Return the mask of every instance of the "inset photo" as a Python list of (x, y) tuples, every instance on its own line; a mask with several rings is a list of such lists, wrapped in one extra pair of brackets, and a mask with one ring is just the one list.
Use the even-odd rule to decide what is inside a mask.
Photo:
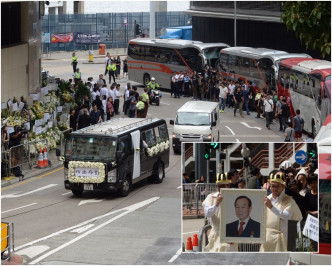
[[(318, 252), (319, 235), (323, 235), (329, 218), (327, 213), (321, 212), (318, 220), (318, 152), (316, 143), (220, 143), (185, 143), (182, 147), (182, 239), (185, 252), (312, 252)], [(328, 201), (328, 195), (323, 193), (320, 202)]]

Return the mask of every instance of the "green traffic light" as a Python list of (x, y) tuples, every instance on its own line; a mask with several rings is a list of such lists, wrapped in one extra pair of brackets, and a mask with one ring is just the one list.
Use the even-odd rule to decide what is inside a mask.
[(206, 160), (210, 159), (210, 154), (206, 153), (205, 153), (204, 157)]
[(211, 145), (213, 149), (217, 149), (219, 147), (219, 143), (210, 143), (210, 145)]

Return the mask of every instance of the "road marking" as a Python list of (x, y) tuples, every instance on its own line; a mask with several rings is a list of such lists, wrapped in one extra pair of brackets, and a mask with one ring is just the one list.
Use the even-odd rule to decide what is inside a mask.
[(182, 188), (182, 184), (181, 186), (177, 187), (177, 189), (178, 189)]
[(60, 195), (63, 195), (71, 194), (73, 192), (69, 192), (65, 193)]
[(93, 224), (88, 224), (88, 225), (81, 227), (71, 231), (73, 233), (77, 233), (79, 234), (83, 232), (88, 230), (89, 229), (95, 225)]
[(199, 232), (200, 231), (195, 231), (191, 232), (184, 232), (181, 234), (195, 234)]
[(11, 194), (1, 196), (2, 200), (4, 198), (16, 198), (28, 195), (36, 192), (50, 188), (54, 186), (57, 186), (57, 184), (49, 184), (49, 185), (39, 188), (35, 190), (24, 193), (19, 195)]
[(35, 246), (29, 247), (25, 249), (21, 250), (17, 252), (15, 252), (16, 254), (21, 256), (24, 255), (28, 256), (29, 258), (33, 258), (38, 255), (44, 252), (49, 249), (50, 249), (50, 247), (45, 245), (40, 245), (42, 246)]
[(16, 210), (31, 206), (36, 204), (38, 203), (34, 203), (20, 207), (5, 211), (1, 212), (1, 214)]
[(235, 135), (235, 134), (231, 128), (227, 126), (224, 126), (233, 134), (231, 135)]
[(235, 140), (237, 141), (235, 142), (240, 143), (240, 140), (238, 139)]
[(55, 253), (63, 249), (72, 244), (85, 237), (105, 226), (114, 221), (134, 211), (147, 205), (152, 203), (160, 198), (161, 197), (153, 197), (153, 198), (140, 202), (124, 208), (121, 210), (126, 210), (126, 211), (122, 213), (92, 229), (91, 230), (84, 233), (64, 244), (54, 249), (31, 262), (28, 264), (34, 264), (38, 263), (42, 260)]
[(163, 105), (168, 105), (169, 106), (171, 104), (167, 103), (161, 102), (159, 103)]
[(97, 203), (102, 201), (104, 200), (100, 200), (92, 199), (90, 200), (83, 200), (79, 202), (78, 206), (85, 205), (83, 204), (90, 203)]
[(175, 261), (180, 254), (181, 254), (182, 250), (182, 248), (180, 248), (176, 253), (168, 262), (172, 263), (173, 261), (174, 263), (174, 259)]
[(258, 130), (262, 130), (262, 128), (260, 127), (253, 127), (248, 124), (245, 122), (240, 122), (240, 123), (249, 128), (258, 129)]
[(28, 180), (20, 182), (16, 184), (6, 187), (2, 189), (1, 190), (1, 191), (5, 191), (5, 190), (19, 186), (29, 182), (33, 181), (37, 179), (42, 178), (46, 176), (50, 175), (56, 172), (64, 169), (64, 167), (61, 167), (52, 171), (36, 177), (28, 179)]

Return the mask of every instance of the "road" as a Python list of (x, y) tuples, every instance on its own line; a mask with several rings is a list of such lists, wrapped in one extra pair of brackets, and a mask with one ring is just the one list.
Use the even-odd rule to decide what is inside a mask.
[[(195, 264), (232, 264), (237, 261), (246, 264), (265, 262), (238, 254), (235, 259), (227, 254), (180, 254), (181, 246), (181, 157), (171, 152), (170, 165), (166, 170), (166, 177), (162, 184), (148, 184), (144, 182), (138, 184), (128, 197), (122, 198), (103, 193), (86, 192), (80, 197), (73, 196), (71, 192), (64, 189), (63, 182), (63, 168), (54, 169), (48, 173), (2, 189), (2, 220), (15, 223), (15, 253), (24, 257), (25, 263), (38, 264)], [(227, 109), (222, 115), (220, 128), (221, 136), (221, 141), (229, 142), (282, 141), (283, 137), (276, 124), (271, 126), (271, 130), (266, 130), (264, 119), (254, 119), (255, 114), (242, 118), (233, 116), (233, 109)], [(165, 119), (168, 123), (170, 138), (173, 130), (168, 120), (175, 118), (176, 112), (189, 98), (173, 99), (168, 92), (163, 92), (160, 106), (151, 105), (147, 117), (156, 117)], [(52, 75), (69, 80), (71, 74), (70, 55), (65, 60), (63, 55), (53, 55), (54, 60), (43, 60), (43, 68), (48, 70)], [(86, 64), (78, 63), (84, 78), (91, 76), (96, 79), (100, 73), (104, 73), (104, 64)], [(119, 79), (122, 88), (129, 79)], [(98, 58), (95, 62), (102, 62), (103, 58)], [(139, 88), (138, 92), (142, 94), (143, 89)]]

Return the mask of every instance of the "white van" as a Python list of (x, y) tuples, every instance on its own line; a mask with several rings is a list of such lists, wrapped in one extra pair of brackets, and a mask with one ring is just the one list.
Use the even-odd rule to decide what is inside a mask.
[(219, 106), (218, 102), (200, 101), (188, 101), (177, 111), (176, 120), (170, 120), (170, 124), (175, 126), (174, 127), (172, 139), (172, 142), (174, 153), (181, 153), (181, 142), (210, 142), (219, 141), (219, 127), (220, 123)]

